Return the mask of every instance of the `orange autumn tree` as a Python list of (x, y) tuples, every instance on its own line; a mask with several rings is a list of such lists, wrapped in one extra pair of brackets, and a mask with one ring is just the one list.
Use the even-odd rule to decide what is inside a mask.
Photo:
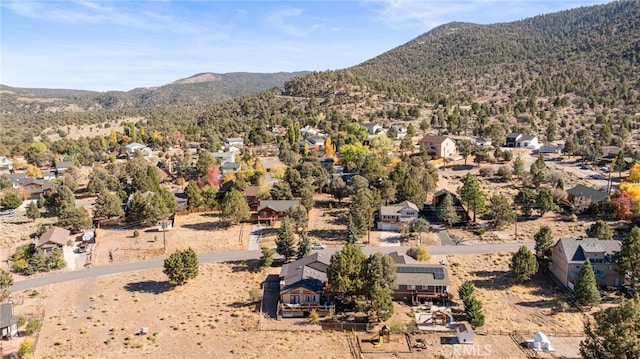
[(611, 204), (613, 212), (621, 219), (626, 219), (630, 218), (633, 213), (632, 211), (633, 205), (632, 197), (630, 193), (620, 190), (616, 195), (611, 198)]

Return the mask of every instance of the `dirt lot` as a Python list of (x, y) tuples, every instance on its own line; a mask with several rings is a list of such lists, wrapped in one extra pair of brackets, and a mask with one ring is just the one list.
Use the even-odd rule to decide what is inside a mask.
[(101, 265), (111, 263), (128, 262), (161, 257), (165, 255), (164, 248), (164, 237), (166, 236), (167, 253), (171, 253), (178, 249), (191, 247), (198, 253), (245, 250), (247, 249), (251, 228), (251, 224), (244, 224), (229, 226), (225, 222), (221, 221), (217, 213), (198, 213), (177, 217), (172, 230), (163, 233), (155, 227), (150, 227), (142, 229), (138, 229), (139, 237), (133, 237), (134, 228), (114, 229), (98, 229), (96, 235), (96, 244), (92, 259), (92, 265)]
[[(156, 270), (77, 281), (40, 289), (37, 296), (29, 296), (30, 292), (18, 294), (16, 312), (20, 315), (38, 311), (41, 302), (45, 309), (45, 318), (35, 354), (36, 358), (83, 358), (87, 357), (110, 358), (135, 357), (175, 358), (219, 358), (228, 357), (251, 358), (296, 358), (308, 352), (309, 348), (323, 347), (323, 351), (315, 352), (314, 358), (348, 358), (350, 353), (343, 333), (326, 332), (319, 336), (302, 331), (292, 332), (258, 331), (259, 317), (255, 303), (250, 302), (249, 291), (258, 287), (267, 273), (248, 271), (244, 263), (230, 264), (209, 264), (201, 266), (198, 278), (181, 287), (172, 288), (161, 270)], [(148, 335), (135, 335), (139, 327), (148, 327)]]

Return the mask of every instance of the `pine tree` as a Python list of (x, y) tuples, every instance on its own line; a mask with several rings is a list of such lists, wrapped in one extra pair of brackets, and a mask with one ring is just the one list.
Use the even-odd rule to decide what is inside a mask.
[(340, 303), (351, 308), (355, 308), (357, 302), (363, 299), (365, 295), (366, 276), (365, 272), (367, 268), (367, 258), (357, 245), (347, 244), (341, 251), (334, 253), (331, 257), (329, 266), (327, 270), (328, 281), (335, 295), (336, 300)]
[(640, 227), (634, 227), (628, 235), (623, 239), (619, 256), (619, 264), (622, 271), (630, 280), (633, 287), (640, 279)]
[(589, 259), (587, 258), (583, 264), (581, 269), (578, 275), (574, 289), (574, 295), (577, 302), (582, 305), (593, 306), (598, 305), (601, 300), (596, 281), (594, 271)]
[(351, 216), (349, 214), (347, 229), (347, 244), (355, 244), (358, 242), (359, 238), (358, 230), (357, 230), (356, 226), (355, 226)]
[(465, 304), (465, 315), (470, 324), (474, 327), (479, 327), (484, 325), (485, 321), (485, 317), (482, 312), (482, 308), (483, 308), (482, 304), (475, 296), (471, 296), (468, 300), (468, 303)]
[(300, 236), (300, 241), (299, 241), (296, 255), (296, 259), (300, 259), (307, 256), (311, 253), (311, 247), (310, 240), (306, 232), (303, 232)]
[(534, 254), (525, 246), (521, 246), (519, 250), (513, 255), (510, 267), (513, 275), (518, 281), (522, 282), (528, 280), (537, 273), (538, 269), (538, 262)]
[(534, 236), (535, 244), (535, 254), (538, 259), (543, 259), (548, 258), (551, 254), (551, 250), (554, 243), (552, 229), (548, 226), (542, 226), (539, 230)]
[(580, 344), (580, 352), (583, 358), (605, 359), (620, 358), (637, 358), (640, 351), (640, 312), (640, 296), (636, 296), (628, 300), (623, 298), (618, 306), (614, 306), (606, 310), (602, 310), (594, 314), (595, 326), (592, 326), (591, 322), (585, 323), (585, 330), (586, 338)]
[(288, 217), (283, 217), (281, 225), (276, 242), (277, 247), (276, 249), (277, 253), (285, 257), (286, 262), (287, 261), (292, 258), (296, 255), (296, 251), (294, 241), (295, 241), (293, 232), (290, 220)]
[(453, 204), (453, 200), (450, 194), (447, 194), (443, 200), (441, 207), (441, 219), (450, 226), (456, 223), (461, 219), (457, 212)]
[(613, 240), (613, 230), (608, 223), (602, 220), (599, 220), (594, 223), (588, 228), (586, 229), (586, 233), (589, 237), (596, 238), (603, 240)]
[(26, 212), (26, 216), (30, 219), (32, 219), (35, 223), (36, 219), (41, 218), (41, 214), (37, 206), (36, 202), (32, 201), (29, 205)]
[(544, 216), (545, 213), (555, 211), (557, 207), (553, 198), (553, 196), (549, 190), (543, 187), (538, 193), (536, 199), (536, 207), (540, 214), (540, 216)]
[(116, 195), (112, 194), (105, 190), (99, 193), (94, 206), (94, 212), (93, 214), (94, 218), (106, 218), (119, 217), (124, 215), (124, 211), (122, 207), (122, 200)]
[(273, 263), (273, 255), (275, 254), (275, 250), (271, 248), (266, 247), (262, 247), (261, 250), (262, 254), (260, 258), (259, 259), (259, 266), (262, 267), (270, 267)]
[(459, 190), (461, 201), (469, 208), (474, 212), (473, 221), (476, 222), (476, 213), (480, 213), (484, 212), (486, 204), (484, 194), (480, 188), (480, 184), (476, 177), (468, 172), (463, 182), (463, 186)]
[(463, 302), (464, 303), (467, 303), (468, 301), (473, 295), (475, 288), (473, 282), (472, 282), (468, 280), (464, 282), (463, 282), (461, 286), (458, 289), (458, 294), (460, 298)]
[(517, 156), (513, 163), (513, 173), (514, 175), (519, 177), (523, 175), (524, 173), (524, 162), (520, 156)]
[(224, 198), (221, 205), (221, 213), (222, 217), (228, 220), (233, 224), (239, 223), (250, 218), (250, 209), (248, 204), (241, 192), (234, 188), (225, 194)]
[(165, 258), (163, 272), (167, 275), (171, 283), (175, 285), (182, 285), (190, 279), (196, 278), (198, 274), (198, 268), (199, 264), (197, 256), (191, 247), (185, 250), (177, 250), (166, 259)]

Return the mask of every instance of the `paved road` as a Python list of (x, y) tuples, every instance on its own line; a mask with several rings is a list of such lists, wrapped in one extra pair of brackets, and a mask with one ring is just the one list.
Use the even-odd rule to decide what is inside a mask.
[(449, 235), (447, 230), (439, 230), (436, 234), (437, 237), (440, 241), (442, 246), (454, 246), (455, 242), (453, 241)]
[[(153, 269), (162, 267), (164, 259), (156, 259), (137, 262), (108, 265), (88, 268), (75, 271), (63, 272), (39, 276), (16, 282), (9, 290), (13, 292), (25, 290), (68, 281), (77, 280), (101, 276)], [(431, 254), (436, 255), (456, 254), (461, 255), (480, 254), (503, 251), (515, 251), (524, 244), (533, 250), (533, 242), (528, 243), (510, 243), (475, 245), (443, 246), (434, 246), (429, 248)], [(199, 263), (207, 263), (258, 259), (261, 254), (260, 250), (199, 254)], [(394, 252), (401, 248), (395, 247), (362, 247), (364, 254), (372, 254), (378, 252)], [(329, 256), (341, 248), (332, 247), (319, 251)]]
[(249, 237), (248, 250), (250, 251), (254, 250), (258, 250), (260, 249), (259, 244), (259, 240), (261, 235), (262, 227), (262, 226), (257, 225), (253, 225), (251, 229), (251, 232)]

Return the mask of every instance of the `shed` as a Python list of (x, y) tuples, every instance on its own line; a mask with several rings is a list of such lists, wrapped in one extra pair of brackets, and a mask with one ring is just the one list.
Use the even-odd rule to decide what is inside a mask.
[(470, 324), (466, 322), (461, 322), (456, 324), (456, 336), (460, 344), (473, 344), (475, 334)]
[(530, 340), (527, 340), (527, 342), (531, 348), (535, 351), (554, 351), (554, 350), (548, 338), (545, 334), (541, 332), (537, 332), (534, 336), (534, 339)]

